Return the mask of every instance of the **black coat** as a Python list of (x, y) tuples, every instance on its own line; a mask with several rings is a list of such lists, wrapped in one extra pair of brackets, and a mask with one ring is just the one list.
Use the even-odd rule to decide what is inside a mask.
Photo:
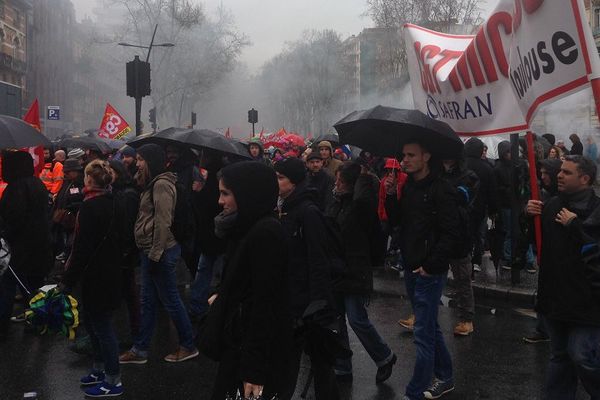
[(318, 193), (318, 199), (317, 203), (319, 207), (322, 211), (326, 211), (333, 202), (333, 191), (335, 180), (333, 177), (323, 170), (322, 170), (315, 174), (311, 173), (308, 174), (308, 186), (316, 189)]
[(343, 279), (335, 285), (335, 290), (342, 293), (359, 294), (369, 294), (373, 289), (373, 274), (374, 256), (379, 248), (374, 239), (381, 238), (381, 228), (377, 213), (378, 201), (378, 179), (371, 175), (361, 175), (356, 182), (353, 193), (348, 193), (338, 197), (328, 211), (328, 216), (334, 218), (340, 230), (344, 248), (345, 259), (347, 266), (347, 271)]
[[(583, 144), (579, 141), (575, 142), (573, 142), (573, 144), (569, 152), (570, 155), (583, 155)], [(594, 161), (596, 160), (591, 160)]]
[[(543, 237), (536, 310), (549, 318), (584, 325), (600, 326), (600, 251), (598, 246), (600, 239), (600, 199), (589, 189), (589, 199), (583, 202), (584, 206), (577, 205), (573, 206), (573, 198), (565, 195), (555, 196), (544, 205), (542, 216), (542, 227)], [(556, 214), (564, 207), (579, 215), (566, 227), (554, 221)]]
[(122, 261), (124, 266), (133, 268), (137, 266), (139, 262), (139, 251), (136, 245), (134, 231), (140, 204), (140, 193), (131, 182), (120, 182), (118, 181), (113, 184), (113, 193), (119, 217), (116, 222), (120, 237), (120, 242), (123, 253)]
[(430, 173), (427, 177), (419, 181), (414, 181), (410, 175), (403, 189), (400, 204), (395, 196), (389, 196), (386, 200), (386, 208), (391, 226), (400, 226), (399, 237), (401, 251), (407, 270), (413, 270), (422, 266), (428, 274), (445, 274), (448, 269), (449, 261), (453, 253), (453, 249), (460, 241), (460, 230), (459, 221), (456, 211), (456, 198), (454, 189), (446, 182)]
[(479, 191), (473, 205), (473, 221), (482, 221), (486, 215), (496, 214), (498, 208), (497, 201), (497, 184), (493, 169), (489, 162), (480, 158), (483, 151), (483, 142), (479, 142), (470, 140), (465, 144), (465, 166), (476, 174), (479, 179)]
[[(49, 203), (48, 191), (38, 177), (28, 176), (9, 182), (0, 201), (0, 216), (3, 222), (3, 234), (11, 249), (11, 265), (17, 274), (22, 274), (32, 276), (45, 276), (52, 267), (52, 254), (50, 228), (48, 217)], [(34, 291), (39, 288), (27, 288)]]
[(80, 208), (75, 229), (75, 237), (72, 250), (66, 266), (63, 282), (68, 289), (73, 288), (77, 283), (82, 282), (82, 302), (85, 309), (92, 312), (108, 311), (117, 309), (121, 302), (121, 267), (122, 263), (121, 258), (122, 250), (116, 223), (114, 202), (112, 194), (105, 194), (84, 201)]
[(286, 236), (289, 252), (289, 275), (291, 302), (294, 317), (301, 318), (311, 301), (325, 300), (333, 304), (331, 274), (327, 245), (327, 236), (324, 216), (317, 205), (316, 200), (318, 196), (314, 188), (308, 188), (305, 182), (296, 187), (294, 191), (283, 203), (281, 210), (281, 220)]

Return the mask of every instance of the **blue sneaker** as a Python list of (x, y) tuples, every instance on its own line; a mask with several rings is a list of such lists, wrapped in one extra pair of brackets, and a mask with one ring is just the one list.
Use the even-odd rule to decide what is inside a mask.
[(102, 372), (94, 371), (96, 372), (92, 372), (86, 376), (82, 377), (80, 380), (80, 384), (83, 386), (90, 386), (99, 384), (103, 382), (106, 375)]
[(86, 397), (96, 398), (113, 397), (121, 396), (124, 391), (121, 383), (114, 385), (110, 384), (106, 382), (103, 382), (84, 391)]

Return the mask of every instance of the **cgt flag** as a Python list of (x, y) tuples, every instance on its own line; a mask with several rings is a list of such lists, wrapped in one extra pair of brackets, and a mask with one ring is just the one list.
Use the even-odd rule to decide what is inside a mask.
[(500, 0), (497, 8), (474, 36), (442, 34), (411, 24), (405, 25), (405, 42), (407, 47), (408, 65), (415, 107), (431, 117), (448, 123), (459, 135), (470, 136), (521, 132), (527, 130), (540, 105), (585, 88), (600, 75), (600, 61), (584, 11), (582, 0)]
[(120, 139), (128, 134), (131, 130), (130, 126), (116, 110), (114, 107), (107, 103), (105, 111), (104, 116), (101, 123), (98, 135), (101, 137), (108, 139)]

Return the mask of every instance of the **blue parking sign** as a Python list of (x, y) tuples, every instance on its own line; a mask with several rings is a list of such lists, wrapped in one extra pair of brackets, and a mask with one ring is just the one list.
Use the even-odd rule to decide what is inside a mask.
[(60, 120), (60, 107), (58, 106), (48, 106), (47, 109), (47, 119), (50, 120)]

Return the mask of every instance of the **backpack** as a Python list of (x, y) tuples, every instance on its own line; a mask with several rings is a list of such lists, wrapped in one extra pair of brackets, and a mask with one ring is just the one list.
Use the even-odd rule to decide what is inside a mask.
[[(182, 245), (194, 238), (195, 232), (195, 221), (192, 208), (185, 188), (178, 180), (175, 184), (176, 194), (176, 202), (171, 229), (173, 235), (178, 244)], [(153, 204), (153, 194), (154, 186), (150, 190), (150, 198)]]
[[(458, 242), (455, 246), (450, 258), (462, 258), (471, 253), (473, 242), (473, 229), (470, 216), (472, 215), (474, 203), (479, 190), (480, 181), (476, 174), (471, 170), (465, 169), (459, 175), (454, 177), (442, 176), (442, 180), (448, 182), (453, 189), (453, 193), (457, 204), (457, 211), (460, 227), (460, 238)], [(435, 185), (431, 185), (432, 190)]]

